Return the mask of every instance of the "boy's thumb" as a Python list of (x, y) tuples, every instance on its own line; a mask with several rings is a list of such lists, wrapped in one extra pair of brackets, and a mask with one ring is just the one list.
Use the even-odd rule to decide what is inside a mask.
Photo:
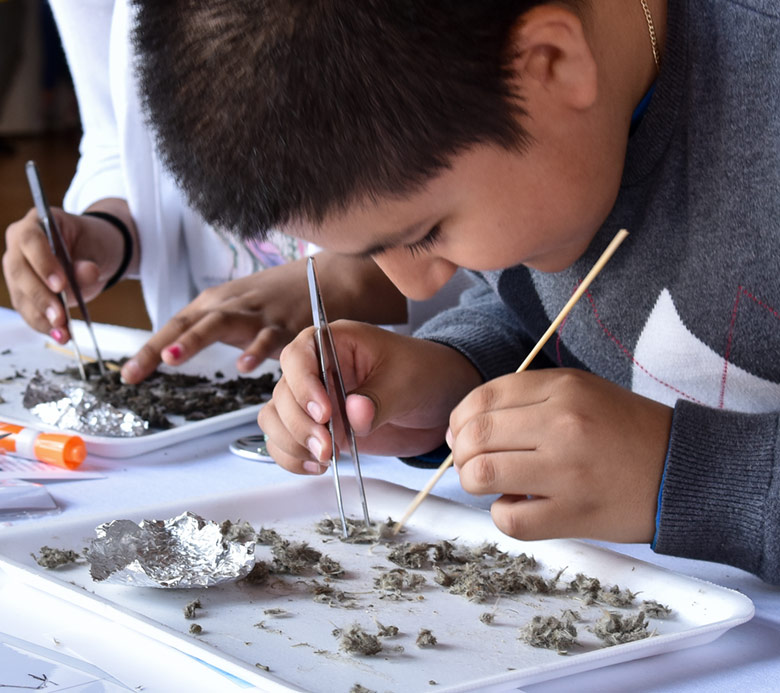
[(378, 409), (377, 405), (369, 395), (357, 393), (352, 393), (347, 396), (346, 401), (346, 408), (349, 421), (356, 435), (361, 436), (368, 435), (372, 430), (375, 416)]

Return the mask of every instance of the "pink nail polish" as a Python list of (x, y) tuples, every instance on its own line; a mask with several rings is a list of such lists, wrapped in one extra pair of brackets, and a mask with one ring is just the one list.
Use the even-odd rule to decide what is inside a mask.
[(53, 328), (49, 333), (52, 338), (59, 343), (63, 341), (64, 336), (61, 330), (57, 328)]
[(176, 344), (170, 346), (166, 349), (171, 356), (176, 360), (180, 358), (182, 354), (182, 349), (180, 345)]

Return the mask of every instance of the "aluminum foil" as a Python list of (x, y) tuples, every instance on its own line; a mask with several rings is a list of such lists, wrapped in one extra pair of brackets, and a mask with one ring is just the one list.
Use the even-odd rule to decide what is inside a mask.
[(55, 427), (97, 436), (134, 437), (143, 435), (149, 431), (149, 423), (132, 412), (121, 410), (106, 402), (102, 402), (91, 393), (84, 384), (44, 377), (41, 373), (36, 373), (29, 383), (24, 394), (23, 405), (34, 415), (45, 423)]
[(253, 538), (243, 541), (230, 541), (225, 538), (219, 525), (190, 512), (168, 520), (144, 520), (139, 524), (129, 520), (115, 520), (99, 526), (87, 552), (92, 580), (135, 586), (173, 588), (209, 587), (223, 582), (240, 579), (248, 574), (254, 565), (255, 542)]

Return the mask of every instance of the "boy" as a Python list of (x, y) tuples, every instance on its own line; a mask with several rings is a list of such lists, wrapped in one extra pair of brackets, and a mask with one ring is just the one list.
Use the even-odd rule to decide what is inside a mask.
[[(476, 272), (478, 283), (453, 310), (430, 321), (413, 340), (347, 321), (333, 326), (348, 395), (348, 413), (365, 452), (407, 455), (433, 449), (446, 435), (463, 488), (473, 493), (501, 493), (491, 511), (498, 528), (521, 539), (572, 536), (652, 543), (658, 552), (729, 563), (780, 583), (780, 490), (778, 424), (780, 405), (778, 236), (773, 227), (779, 211), (780, 9), (768, 0), (634, 0), (306, 3), (279, 0), (260, 3), (165, 3), (140, 1), (138, 42), (144, 93), (166, 159), (205, 218), (240, 232), (276, 226), (338, 253), (371, 257), (408, 297), (430, 296), (460, 265)], [(284, 377), (258, 419), (278, 463), (295, 473), (317, 473), (330, 454), (326, 427), (331, 408), (317, 375), (311, 332), (303, 332), (282, 354)], [(512, 373), (620, 226), (632, 234), (534, 363), (535, 371)], [(235, 191), (232, 172), (241, 171), (241, 191)]]

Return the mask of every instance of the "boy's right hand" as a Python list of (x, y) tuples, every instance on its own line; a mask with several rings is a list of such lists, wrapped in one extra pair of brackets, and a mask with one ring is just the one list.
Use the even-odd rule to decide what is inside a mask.
[[(422, 453), (437, 447), (443, 440), (451, 410), (465, 394), (482, 382), (478, 373), (470, 362), (458, 352), (444, 345), (401, 335), (366, 324), (342, 320), (330, 324), (347, 396), (347, 412), (361, 452), (404, 456)], [(293, 472), (316, 474), (325, 471), (331, 456), (331, 443), (327, 425), (333, 408), (320, 378), (313, 328), (307, 328), (281, 354), (282, 376), (274, 391), (272, 400), (259, 411), (258, 422), (267, 437), (267, 449), (281, 467)], [(337, 447), (343, 449), (348, 445), (343, 431), (337, 431)]]
[[(64, 344), (70, 339), (67, 329), (65, 311), (57, 294), (65, 289), (69, 305), (75, 305), (75, 299), (69, 288), (63, 267), (52, 251), (47, 237), (33, 208), (20, 220), (10, 225), (6, 231), (6, 249), (3, 259), (3, 270), (13, 306), (31, 327), (41, 332), (50, 334), (57, 342)], [(74, 265), (74, 271), (85, 301), (89, 301), (97, 295), (118, 265), (122, 253), (114, 247), (122, 241), (118, 233), (106, 233), (107, 222), (96, 218), (69, 214), (58, 208), (52, 208), (51, 212), (61, 231)]]

